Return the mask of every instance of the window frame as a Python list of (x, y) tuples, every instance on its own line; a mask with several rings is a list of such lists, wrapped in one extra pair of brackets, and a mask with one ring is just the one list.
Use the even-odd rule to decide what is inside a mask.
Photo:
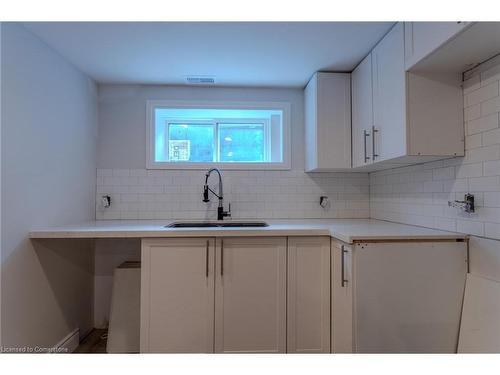
[[(166, 100), (148, 100), (146, 104), (146, 169), (167, 169), (203, 170), (215, 167), (224, 170), (287, 170), (291, 169), (291, 152), (290, 141), (291, 137), (290, 122), (290, 103), (286, 102), (240, 102), (188, 101)], [(213, 109), (269, 110), (282, 110), (281, 144), (282, 152), (282, 162), (175, 162), (155, 161), (155, 110), (162, 108), (175, 108), (196, 109), (200, 108)], [(203, 123), (212, 123), (216, 126), (215, 133), (215, 152), (219, 153), (218, 126), (219, 123), (261, 123), (265, 120), (267, 120), (267, 124), (263, 124), (266, 130), (266, 141), (265, 152), (271, 152), (271, 137), (269, 136), (271, 125), (267, 119), (258, 119), (251, 118), (245, 119), (237, 119), (208, 119)], [(182, 118), (181, 122), (195, 123), (201, 121), (198, 119), (191, 121)], [(172, 119), (167, 123), (179, 123), (179, 121)]]

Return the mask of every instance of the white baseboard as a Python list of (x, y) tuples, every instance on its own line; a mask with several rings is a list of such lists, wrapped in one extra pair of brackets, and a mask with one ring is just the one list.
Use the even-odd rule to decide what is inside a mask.
[(79, 328), (77, 328), (71, 332), (56, 344), (52, 349), (51, 353), (71, 353), (75, 351), (79, 344), (80, 339), (80, 335)]

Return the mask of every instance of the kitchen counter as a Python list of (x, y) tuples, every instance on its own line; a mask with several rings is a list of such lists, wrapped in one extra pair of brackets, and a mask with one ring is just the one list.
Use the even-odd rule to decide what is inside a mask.
[(174, 220), (164, 220), (158, 221), (142, 220), (134, 221), (130, 220), (97, 221), (79, 224), (42, 228), (34, 228), (29, 235), (32, 239), (63, 238), (150, 238), (173, 237), (220, 237), (255, 236), (330, 236), (347, 243), (358, 241), (393, 240), (449, 240), (466, 238), (465, 234), (430, 229), (372, 219), (298, 219), (296, 220), (265, 220), (270, 226), (255, 228), (164, 228)]

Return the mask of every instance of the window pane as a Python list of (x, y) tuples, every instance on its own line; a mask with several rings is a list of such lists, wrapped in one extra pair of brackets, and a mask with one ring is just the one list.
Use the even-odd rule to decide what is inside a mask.
[(214, 125), (210, 124), (188, 124), (170, 123), (168, 130), (168, 159), (172, 162), (214, 162)]
[(265, 133), (263, 124), (219, 124), (219, 149), (221, 162), (262, 162), (266, 161), (265, 154)]

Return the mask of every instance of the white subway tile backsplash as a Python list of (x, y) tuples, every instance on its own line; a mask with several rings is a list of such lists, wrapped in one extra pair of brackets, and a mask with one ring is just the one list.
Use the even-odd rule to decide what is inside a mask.
[[(498, 81), (496, 82), (500, 81), (500, 64), (498, 64), (484, 71), (476, 76), (476, 77), (480, 76), (481, 86), (486, 86), (493, 82)], [(464, 92), (465, 94), (465, 90), (464, 88)]]
[(434, 169), (432, 172), (432, 179), (435, 180), (446, 180), (453, 179), (455, 176), (455, 168), (453, 167), (445, 167), (447, 168), (442, 168)]
[(466, 107), (471, 106), (485, 101), (498, 96), (499, 94), (499, 85), (498, 81), (493, 81), (493, 82), (474, 91), (466, 95), (465, 94)]
[(428, 182), (424, 182), (423, 190), (425, 193), (442, 192), (443, 192), (444, 188), (444, 186), (443, 182), (439, 181), (426, 181)]
[(475, 134), (468, 136), (466, 136), (465, 141), (465, 149), (467, 150), (477, 148), (482, 146), (482, 134), (478, 133), (479, 134)]
[(499, 176), (500, 174), (500, 160), (496, 160), (492, 161), (488, 161), (483, 163), (483, 170), (484, 176)]
[(492, 146), (487, 146), (479, 148), (467, 150), (465, 157), (465, 161), (468, 163), (485, 162), (483, 161), (498, 160), (500, 157), (500, 145), (490, 145)]
[(474, 164), (465, 164), (456, 166), (456, 177), (458, 178), (475, 177), (479, 177), (483, 175), (483, 163), (476, 163)]
[(454, 179), (450, 180), (443, 181), (443, 191), (446, 192), (466, 192), (469, 190), (468, 185), (468, 179)]
[(494, 223), (485, 223), (484, 225), (485, 237), (491, 238), (494, 239), (500, 239), (500, 224)]
[(470, 134), (475, 134), (483, 132), (489, 130), (495, 129), (499, 127), (499, 118), (497, 112), (487, 116), (479, 117), (473, 120), (467, 121), (466, 126), (467, 134), (472, 135)]
[[(367, 174), (334, 173), (326, 174), (306, 174), (301, 171), (225, 171), (223, 175), (225, 204), (231, 203), (233, 218), (338, 218), (342, 217), (359, 218), (369, 218), (369, 178)], [(202, 202), (202, 188), (204, 181), (204, 171), (153, 170), (139, 169), (121, 169), (111, 170), (99, 169), (97, 173), (96, 206), (96, 219), (215, 219), (217, 206), (214, 198), (208, 205)], [(110, 193), (113, 202), (111, 208), (103, 209), (100, 205), (100, 196)], [(330, 197), (331, 207), (328, 211), (319, 206), (319, 198), (322, 194)], [(211, 181), (217, 189), (217, 180)]]
[(491, 114), (500, 112), (500, 96), (488, 100), (481, 103), (481, 116), (487, 116)]
[(113, 169), (112, 172), (113, 176), (116, 177), (126, 177), (130, 176), (130, 170), (126, 169)]
[(474, 191), (480, 191), (484, 192), (491, 191), (500, 191), (500, 176), (491, 176), (489, 177), (477, 177), (469, 179), (469, 190)]
[(457, 220), (456, 226), (456, 230), (459, 232), (467, 233), (473, 235), (480, 236), (484, 236), (484, 223), (480, 222), (469, 221), (461, 220)]
[(480, 104), (476, 104), (476, 105), (464, 108), (464, 119), (467, 121), (471, 121), (477, 119), (481, 117), (481, 106)]
[(480, 214), (482, 219), (486, 222), (499, 223), (500, 223), (500, 208), (496, 207), (480, 207), (478, 211), (478, 215)]
[(97, 172), (97, 176), (109, 177), (113, 175), (113, 170), (111, 169), (98, 169)]
[(483, 132), (481, 135), (482, 137), (482, 145), (487, 146), (495, 144), (500, 144), (500, 128), (497, 128), (490, 131)]
[(484, 206), (487, 207), (500, 207), (500, 192), (485, 192), (484, 195)]

